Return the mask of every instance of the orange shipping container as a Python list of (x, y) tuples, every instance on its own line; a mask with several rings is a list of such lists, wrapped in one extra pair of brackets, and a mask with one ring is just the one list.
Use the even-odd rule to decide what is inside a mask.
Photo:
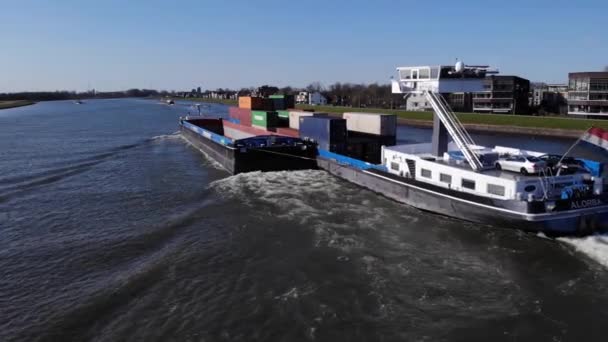
[(272, 100), (259, 97), (250, 97), (239, 97), (239, 108), (255, 110), (269, 111), (273, 111)]
[(248, 109), (263, 109), (263, 101), (264, 99), (260, 97), (242, 96), (240, 97), (239, 98), (239, 108)]

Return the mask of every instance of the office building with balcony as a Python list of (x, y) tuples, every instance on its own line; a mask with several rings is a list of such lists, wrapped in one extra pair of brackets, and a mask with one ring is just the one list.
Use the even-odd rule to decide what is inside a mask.
[[(472, 93), (457, 92), (459, 93), (441, 93), (441, 94), (450, 106), (454, 112), (471, 112), (472, 106)], [(420, 93), (415, 93), (407, 96), (406, 101), (406, 110), (411, 111), (432, 111), (432, 108), (424, 94)]]
[(529, 103), (530, 81), (521, 77), (513, 76), (491, 75), (484, 80), (484, 91), (473, 93), (472, 106), (473, 112), (484, 113), (517, 114), (529, 114)]
[(535, 110), (551, 113), (560, 114), (567, 114), (568, 109), (567, 104), (568, 84), (543, 84), (535, 87), (534, 88), (531, 93), (532, 94), (531, 103)]
[(608, 72), (576, 72), (569, 73), (568, 94), (568, 114), (590, 118), (599, 118), (604, 119), (608, 118)]

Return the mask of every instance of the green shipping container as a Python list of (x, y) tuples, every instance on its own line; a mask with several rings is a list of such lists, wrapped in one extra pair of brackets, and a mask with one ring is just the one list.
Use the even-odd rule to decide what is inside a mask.
[(251, 111), (252, 121), (252, 126), (256, 126), (265, 129), (278, 127), (278, 113), (273, 111), (269, 112), (263, 111)]
[(279, 113), (278, 114), (278, 122), (277, 127), (289, 127), (289, 111), (280, 110), (275, 112)]
[(293, 95), (270, 95), (269, 97), (273, 102), (275, 111), (276, 110), (283, 110), (296, 107), (295, 106), (295, 96)]

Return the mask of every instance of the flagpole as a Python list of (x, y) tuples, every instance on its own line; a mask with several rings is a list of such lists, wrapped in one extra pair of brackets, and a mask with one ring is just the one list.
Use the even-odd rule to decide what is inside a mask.
[(556, 165), (559, 166), (558, 172), (557, 172), (556, 176), (559, 176), (562, 168), (560, 167), (561, 163), (568, 153), (570, 153), (573, 148), (581, 141), (583, 136), (592, 128), (595, 126), (592, 126), (584, 132), (570, 147), (562, 156)]

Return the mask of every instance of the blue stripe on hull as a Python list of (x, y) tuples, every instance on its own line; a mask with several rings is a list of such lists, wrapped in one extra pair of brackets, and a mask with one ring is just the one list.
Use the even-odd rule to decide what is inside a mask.
[(220, 144), (225, 145), (231, 145), (235, 142), (233, 140), (224, 136), (215, 133), (197, 126), (183, 120), (182, 125), (186, 128), (206, 138), (214, 141)]
[(362, 170), (375, 169), (385, 171), (387, 171), (386, 167), (382, 165), (373, 164), (349, 157), (331, 152), (323, 149), (318, 149), (319, 156), (324, 158), (336, 160), (339, 163), (343, 165), (348, 165)]

